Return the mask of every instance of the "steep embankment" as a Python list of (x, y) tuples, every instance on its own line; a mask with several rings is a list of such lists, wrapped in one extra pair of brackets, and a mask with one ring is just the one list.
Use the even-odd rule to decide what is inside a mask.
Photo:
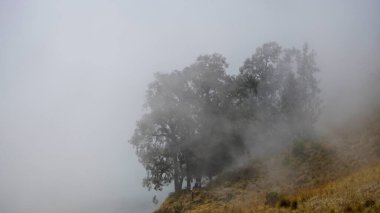
[(248, 166), (237, 168), (233, 171), (226, 172), (218, 177), (213, 183), (202, 189), (195, 189), (191, 192), (187, 191), (170, 195), (156, 213), (177, 212), (285, 212), (289, 211), (294, 212), (380, 212), (380, 113), (375, 114), (362, 121), (355, 120), (356, 124), (348, 126), (343, 129), (337, 129), (331, 134), (316, 141), (296, 141), (279, 155), (253, 161)]

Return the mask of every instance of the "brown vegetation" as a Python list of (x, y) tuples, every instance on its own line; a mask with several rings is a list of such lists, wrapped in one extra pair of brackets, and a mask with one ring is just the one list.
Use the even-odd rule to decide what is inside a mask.
[(194, 213), (209, 212), (314, 212), (380, 212), (380, 117), (376, 114), (366, 123), (358, 127), (336, 132), (318, 141), (297, 141), (279, 155), (251, 163), (247, 166), (220, 175), (213, 183), (202, 189), (195, 189), (191, 192), (185, 191), (171, 195), (156, 212), (160, 213), (173, 212), (190, 212)]

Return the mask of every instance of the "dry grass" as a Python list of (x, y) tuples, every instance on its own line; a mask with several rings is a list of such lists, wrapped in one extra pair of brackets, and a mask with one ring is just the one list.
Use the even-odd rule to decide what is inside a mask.
[(344, 178), (342, 178), (324, 185), (307, 190), (301, 191), (295, 195), (295, 198), (300, 201), (301, 204), (300, 209), (314, 212), (342, 212), (347, 211), (358, 212), (362, 212), (366, 210), (374, 212), (380, 212), (380, 164), (376, 164), (378, 165), (366, 168)]
[[(195, 199), (191, 201), (191, 192), (184, 192), (168, 199), (163, 205), (158, 212), (162, 213), (167, 212), (187, 212), (198, 213), (217, 212), (224, 213), (228, 212), (233, 213), (268, 212), (380, 212), (380, 164), (363, 169), (343, 178), (321, 185), (308, 189), (300, 190), (292, 194), (286, 195), (282, 195), (279, 199), (275, 207), (265, 205), (265, 194), (251, 191), (247, 189), (213, 189), (220, 193), (214, 195), (212, 190), (200, 189), (196, 191)], [(229, 192), (234, 196), (229, 199), (225, 199)], [(296, 209), (292, 209), (292, 203), (297, 203)], [(288, 203), (289, 201), (289, 205), (280, 205)]]
[[(167, 199), (156, 212), (161, 213), (178, 213), (182, 212), (201, 213), (215, 212), (220, 213), (285, 212), (380, 212), (380, 113), (372, 117), (367, 123), (363, 122), (358, 127), (339, 130), (317, 142), (309, 141), (297, 142), (290, 147), (281, 154), (261, 161), (252, 163), (247, 167), (228, 172), (222, 175), (206, 188), (196, 189), (192, 192), (184, 191), (171, 195)], [(273, 205), (266, 204), (270, 191), (277, 196)]]

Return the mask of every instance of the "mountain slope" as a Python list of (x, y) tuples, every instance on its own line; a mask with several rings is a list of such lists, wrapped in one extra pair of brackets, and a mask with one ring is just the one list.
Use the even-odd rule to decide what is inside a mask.
[(356, 124), (349, 127), (336, 129), (329, 135), (314, 141), (297, 141), (277, 155), (269, 156), (265, 159), (256, 159), (245, 166), (236, 168), (221, 175), (205, 188), (182, 192), (170, 195), (157, 211), (157, 213), (176, 212), (288, 212), (380, 212), (380, 113), (375, 113), (360, 122), (356, 119)]

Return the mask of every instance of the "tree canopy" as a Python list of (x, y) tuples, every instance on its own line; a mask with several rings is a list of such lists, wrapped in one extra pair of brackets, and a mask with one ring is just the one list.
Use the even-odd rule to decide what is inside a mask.
[[(155, 73), (155, 80), (148, 86), (145, 106), (146, 112), (138, 122), (130, 143), (135, 147), (139, 160), (147, 170), (147, 175), (143, 182), (148, 189), (160, 190), (165, 186), (174, 182), (175, 191), (181, 190), (186, 179), (186, 188), (190, 189), (193, 181), (195, 186), (200, 187), (202, 178), (206, 178), (210, 180), (234, 163), (238, 156), (249, 156), (250, 143), (266, 143), (258, 138), (263, 135), (275, 133), (280, 130), (276, 127), (276, 123), (285, 123), (288, 127), (286, 133), (289, 140), (299, 137), (308, 137), (313, 134), (313, 127), (318, 118), (320, 101), (319, 96), (320, 90), (315, 74), (319, 71), (314, 60), (315, 55), (305, 44), (302, 50), (294, 49), (284, 49), (274, 41), (258, 47), (253, 55), (247, 59), (241, 67), (238, 75), (230, 75), (225, 72), (228, 67), (225, 57), (219, 54), (203, 55), (198, 57), (194, 63), (182, 70), (168, 73)], [(246, 139), (246, 132), (257, 132), (249, 135), (250, 139)]]

